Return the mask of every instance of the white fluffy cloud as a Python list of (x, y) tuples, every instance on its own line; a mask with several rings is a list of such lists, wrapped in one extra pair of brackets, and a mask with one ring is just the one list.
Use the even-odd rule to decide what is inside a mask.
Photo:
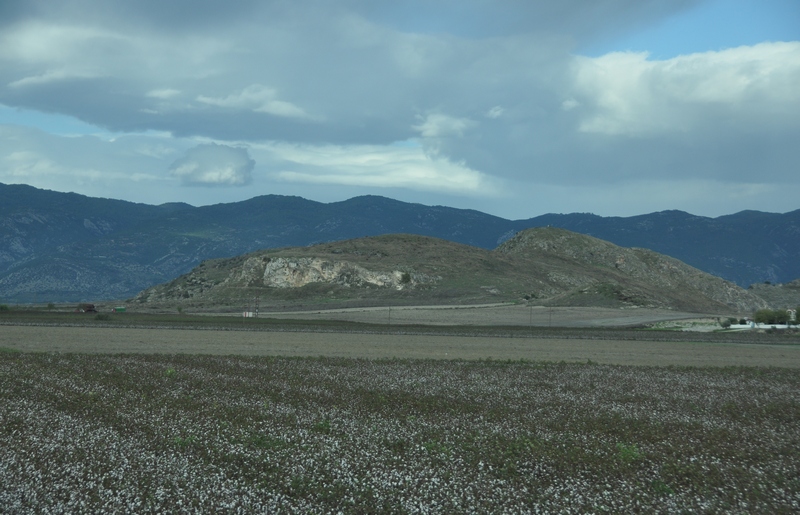
[(456, 163), (444, 158), (428, 155), (418, 145), (384, 147), (380, 146), (329, 146), (317, 147), (280, 144), (273, 144), (268, 147), (271, 158), (282, 161), (282, 169), (274, 174), (277, 180), (313, 184), (328, 184), (385, 188), (397, 188), (473, 196), (496, 196), (499, 192), (497, 181), (460, 163)]
[(180, 179), (184, 185), (216, 186), (244, 186), (252, 183), (252, 172), (255, 162), (250, 158), (246, 149), (210, 143), (199, 145), (186, 151), (185, 155), (170, 166), (170, 174)]
[[(646, 53), (611, 53), (598, 58), (576, 57), (572, 94), (581, 100), (582, 109), (580, 131), (612, 135), (637, 135), (667, 132), (684, 132), (705, 128), (719, 121), (713, 118), (724, 116), (729, 124), (754, 126), (766, 122), (800, 124), (800, 42), (764, 43), (753, 46), (687, 55), (661, 61), (649, 60)], [(567, 99), (564, 107), (577, 107), (576, 99)]]

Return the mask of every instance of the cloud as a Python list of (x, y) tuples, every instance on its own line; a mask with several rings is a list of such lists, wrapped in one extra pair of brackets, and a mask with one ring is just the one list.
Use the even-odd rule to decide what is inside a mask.
[(458, 137), (463, 136), (465, 131), (477, 125), (477, 123), (467, 118), (459, 118), (441, 114), (429, 114), (422, 119), (420, 124), (413, 126), (413, 129), (419, 132), (422, 137), (427, 138)]
[(186, 151), (185, 155), (170, 166), (169, 172), (172, 176), (180, 179), (184, 185), (201, 186), (244, 186), (252, 183), (252, 171), (255, 165), (255, 161), (251, 159), (246, 149), (211, 143), (199, 145)]
[[(21, 182), (43, 188), (64, 191), (75, 191), (78, 187), (82, 193), (105, 197), (119, 196), (114, 192), (118, 187), (129, 194), (138, 191), (137, 183), (141, 184), (143, 194), (161, 191), (166, 178), (146, 171), (164, 166), (163, 158), (178, 151), (180, 144), (158, 136), (122, 136), (113, 141), (93, 136), (57, 136), (34, 129), (10, 125), (0, 125), (0, 182), (11, 183)], [(157, 189), (153, 184), (161, 184)]]
[(485, 115), (486, 117), (491, 119), (495, 119), (500, 117), (504, 114), (505, 110), (502, 106), (493, 106)]
[[(756, 174), (761, 182), (797, 184), (798, 178), (789, 172), (800, 159), (800, 148), (791, 141), (800, 139), (800, 73), (800, 42), (776, 42), (656, 60), (640, 53), (614, 53), (598, 57), (572, 56), (564, 61), (568, 66), (551, 69), (550, 84), (533, 81), (527, 83), (532, 93), (514, 92), (514, 98), (504, 99), (501, 105), (508, 106), (502, 117), (486, 120), (461, 132), (460, 137), (442, 138), (436, 141), (436, 154), (493, 176), (540, 185), (622, 184), (629, 181), (669, 178), (674, 181), (701, 177), (709, 180), (748, 184)], [(448, 107), (448, 116), (458, 119), (475, 112), (469, 102)], [(731, 206), (737, 201), (726, 189)]]
[(69, 72), (64, 70), (56, 70), (54, 71), (47, 71), (39, 75), (25, 77), (9, 83), (8, 86), (11, 88), (17, 88), (35, 85), (45, 84), (59, 81), (77, 79), (85, 79), (96, 78), (97, 74)]
[(172, 98), (181, 94), (180, 90), (169, 88), (163, 88), (161, 89), (155, 89), (148, 92), (146, 94), (147, 97), (160, 99), (165, 100)]
[[(382, 2), (367, 0), (220, 3), (201, 0), (118, 2), (67, 0), (56, 3), (10, 0), (0, 3), (0, 101), (10, 111), (50, 113), (97, 128), (116, 142), (25, 136), (23, 144), (0, 140), (0, 159), (18, 151), (41, 157), (39, 167), (17, 165), (14, 172), (69, 183), (54, 170), (102, 170), (109, 183), (98, 179), (84, 187), (107, 196), (132, 195), (146, 199), (145, 187), (136, 191), (128, 178), (148, 170), (163, 171), (140, 182), (161, 180), (157, 193), (199, 204), (246, 194), (243, 188), (180, 188), (178, 184), (253, 185), (252, 194), (293, 190), (303, 195), (327, 195), (335, 184), (431, 193), (440, 191), (475, 199), (529, 193), (515, 203), (537, 211), (533, 192), (552, 191), (570, 197), (563, 203), (612, 206), (630, 202), (623, 196), (644, 191), (629, 185), (662, 180), (703, 208), (688, 192), (693, 178), (731, 186), (716, 189), (733, 207), (744, 202), (736, 191), (780, 191), (775, 185), (795, 184), (800, 141), (800, 42), (775, 42), (692, 54), (661, 60), (645, 53), (619, 52), (583, 57), (579, 52), (599, 41), (604, 48), (620, 33), (635, 33), (702, 4), (713, 7), (707, 0), (627, 0), (499, 1), (465, 0)], [(416, 146), (398, 150), (397, 142), (415, 142)], [(602, 192), (608, 199), (591, 199), (591, 192)], [(511, 206), (498, 201), (498, 212)]]
[(704, 127), (720, 114), (735, 125), (763, 122), (764, 115), (768, 115), (771, 123), (796, 121), (800, 108), (800, 75), (800, 42), (778, 42), (681, 56), (663, 61), (650, 61), (646, 53), (612, 53), (596, 58), (576, 57), (573, 89), (574, 96), (580, 98), (583, 105), (580, 128), (583, 132), (630, 136), (669, 132), (684, 132)]
[(210, 97), (201, 95), (196, 98), (201, 103), (222, 107), (236, 109), (245, 109), (260, 113), (265, 113), (277, 116), (291, 118), (312, 118), (303, 109), (291, 103), (277, 99), (277, 93), (274, 89), (265, 87), (259, 84), (253, 84), (236, 93), (223, 97)]
[(501, 190), (497, 180), (460, 163), (453, 162), (445, 158), (427, 155), (419, 145), (383, 147), (375, 146), (326, 146), (316, 147), (281, 144), (273, 144), (268, 147), (272, 158), (282, 161), (282, 170), (274, 174), (277, 180), (321, 185), (329, 184), (383, 188), (403, 188), (419, 191), (427, 191), (474, 196), (498, 196)]

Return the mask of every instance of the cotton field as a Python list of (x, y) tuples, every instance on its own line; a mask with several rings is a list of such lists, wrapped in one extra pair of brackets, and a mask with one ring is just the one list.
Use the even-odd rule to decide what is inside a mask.
[(778, 368), (667, 368), (521, 362), (377, 360), (244, 357), (0, 353), (0, 512), (97, 513), (102, 512), (187, 513), (219, 511), (229, 513), (597, 513), (648, 512), (787, 513), (800, 511), (800, 373)]

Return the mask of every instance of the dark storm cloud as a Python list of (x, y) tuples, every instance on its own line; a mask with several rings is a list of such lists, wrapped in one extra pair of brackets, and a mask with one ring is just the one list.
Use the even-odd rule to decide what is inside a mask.
[[(226, 3), (208, 1), (140, 2), (69, 0), (62, 2), (2, 2), (0, 10), (0, 105), (70, 116), (115, 133), (164, 132), (177, 141), (175, 148), (215, 141), (227, 148), (246, 146), (259, 163), (273, 161), (282, 167), (261, 171), (262, 176), (287, 182), (315, 184), (372, 184), (376, 187), (440, 187), (459, 192), (502, 190), (503, 181), (530, 187), (614, 187), (634, 181), (692, 180), (782, 183), (800, 156), (792, 141), (800, 139), (800, 44), (778, 42), (681, 56), (660, 62), (643, 54), (620, 52), (591, 58), (578, 55), (583, 47), (624, 32), (638, 30), (704, 3), (696, 0), (502, 1), (474, 0), (421, 1), (313, 0)], [(216, 174), (223, 184), (239, 184), (246, 174)], [(409, 164), (406, 169), (392, 164), (387, 155)], [(391, 145), (410, 145), (399, 155)], [(217, 157), (227, 150), (204, 148)], [(200, 182), (192, 175), (184, 175), (184, 182)]]
[[(584, 33), (588, 22), (601, 26), (629, 8), (628, 19), (666, 10), (662, 2), (645, 3), (616, 0), (578, 6), (573, 2), (418, 2), (346, 2), (336, 7), (321, 1), (297, 2), (95, 2), (75, 0), (53, 5), (49, 3), (13, 4), (28, 16), (18, 16), (16, 54), (5, 59), (0, 103), (67, 114), (113, 130), (154, 129), (226, 139), (275, 138), (339, 142), (387, 142), (414, 136), (411, 126), (414, 116), (438, 109), (455, 110), (492, 108), (484, 103), (517, 103), (525, 97), (508, 91), (536, 89), (562, 66), (572, 37), (554, 36), (561, 28)], [(243, 109), (213, 109), (198, 104), (198, 97), (225, 96), (258, 84), (278, 90), (279, 99), (308, 112), (317, 122), (304, 124)], [(389, 21), (400, 12), (416, 13), (414, 20), (441, 20), (444, 32), (457, 33), (461, 38), (414, 35), (371, 24), (359, 12)], [(469, 40), (487, 27), (496, 35), (526, 33), (508, 40), (479, 44)], [(156, 89), (171, 89), (181, 94), (157, 107), (147, 94)], [(51, 58), (41, 46), (53, 46)], [(239, 117), (239, 124), (229, 122), (228, 117)], [(34, 28), (21, 22), (41, 24)]]

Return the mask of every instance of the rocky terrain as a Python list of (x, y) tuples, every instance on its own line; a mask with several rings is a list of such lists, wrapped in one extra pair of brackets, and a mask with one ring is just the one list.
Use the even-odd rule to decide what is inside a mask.
[(748, 290), (766, 301), (773, 309), (794, 308), (800, 306), (800, 279), (784, 284), (760, 283), (751, 285)]
[(571, 271), (578, 270), (569, 278), (576, 286), (560, 294), (560, 303), (588, 304), (581, 297), (606, 296), (613, 295), (620, 301), (651, 307), (663, 307), (702, 311), (702, 305), (712, 306), (707, 302), (733, 307), (742, 312), (746, 312), (754, 307), (765, 307), (767, 303), (760, 298), (732, 283), (698, 270), (676, 259), (645, 249), (620, 247), (606, 241), (560, 229), (550, 228), (542, 228), (524, 231), (498, 248), (497, 252), (518, 256), (537, 262), (555, 259), (560, 259), (572, 265), (564, 268)]
[(227, 259), (208, 261), (175, 280), (143, 291), (134, 300), (137, 304), (155, 306), (173, 305), (232, 308), (251, 304), (256, 296), (264, 309), (315, 305), (328, 307), (363, 305), (511, 302), (526, 300), (540, 305), (661, 308), (710, 313), (749, 313), (768, 304), (764, 300), (732, 283), (705, 273), (674, 259), (647, 250), (623, 248), (599, 239), (556, 228), (537, 228), (523, 231), (492, 251), (432, 238), (410, 235), (388, 235), (312, 246), (267, 250)]
[(309, 245), (369, 236), (404, 233), (428, 236), (491, 250), (526, 228), (553, 226), (596, 237), (621, 246), (644, 248), (665, 254), (744, 287), (754, 283), (787, 283), (800, 277), (800, 210), (781, 214), (748, 211), (716, 218), (699, 217), (678, 211), (667, 211), (632, 217), (602, 217), (586, 213), (548, 214), (524, 220), (509, 220), (476, 211), (406, 203), (371, 195), (326, 204), (301, 198), (270, 195), (239, 202), (198, 207), (177, 203), (155, 206), (37, 189), (29, 186), (0, 184), (0, 303), (37, 303), (87, 301), (127, 298), (148, 287), (174, 279), (207, 260), (230, 257), (264, 249)]

